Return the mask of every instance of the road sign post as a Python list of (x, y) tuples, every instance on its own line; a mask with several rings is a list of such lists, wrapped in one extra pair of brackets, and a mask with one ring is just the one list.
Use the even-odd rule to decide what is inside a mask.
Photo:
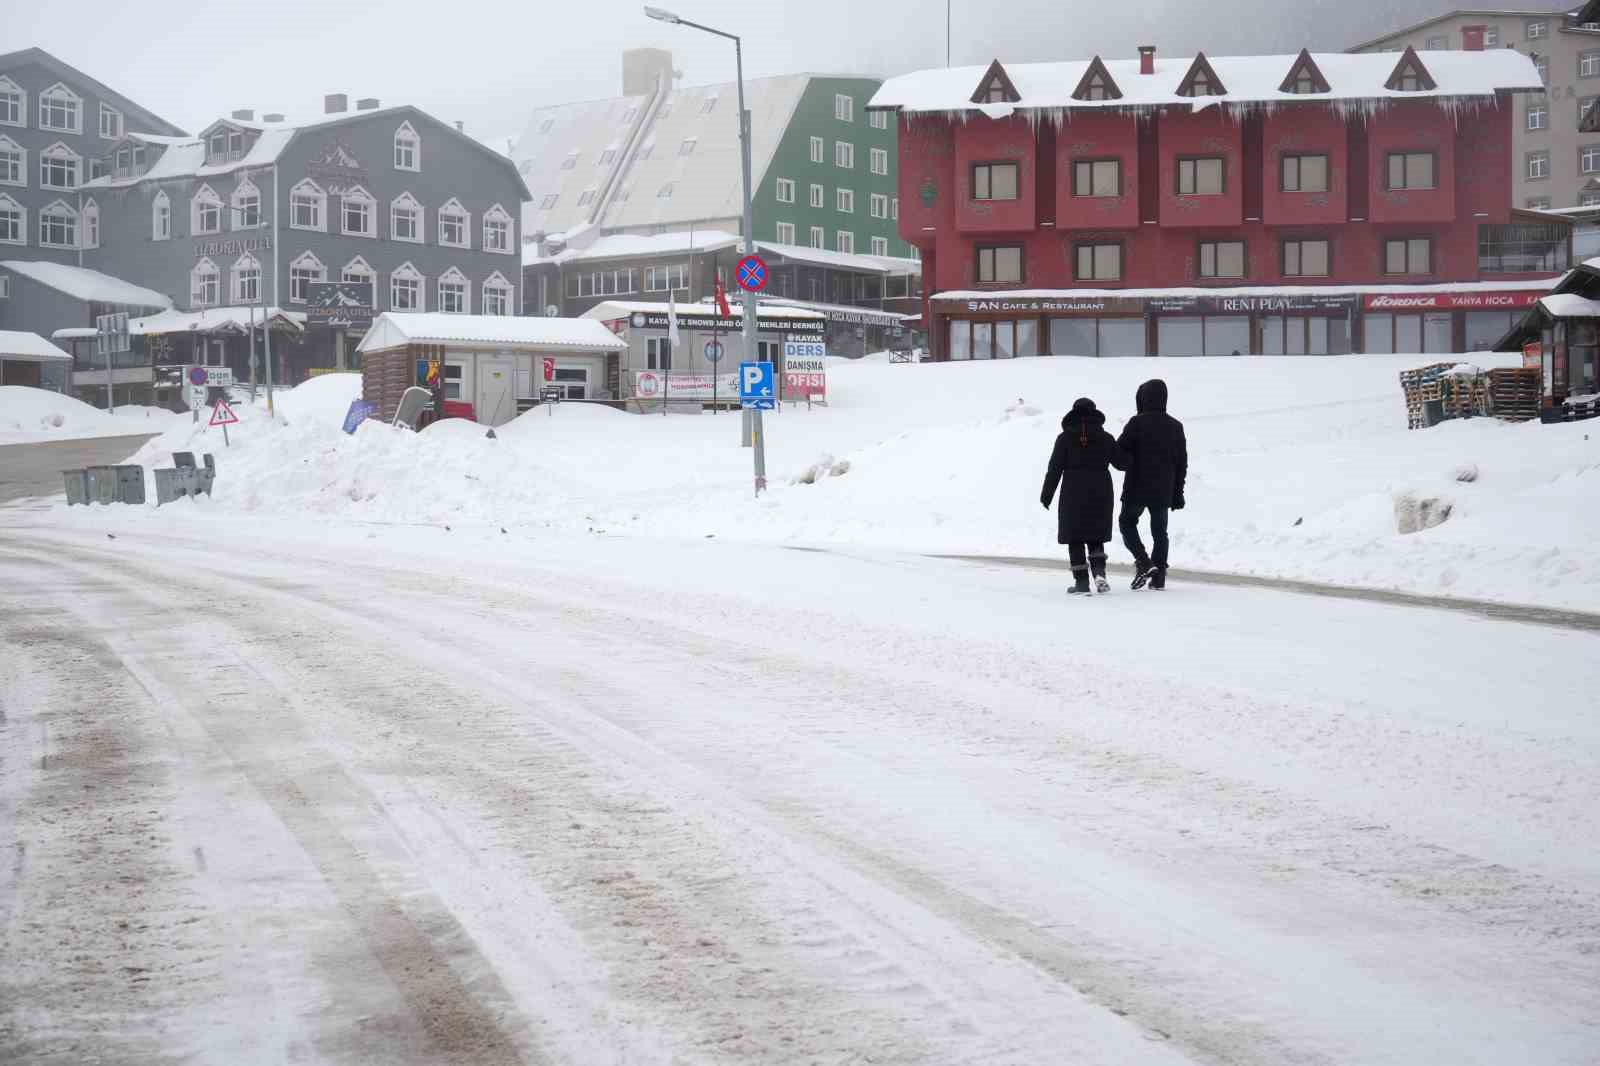
[(221, 426), (224, 434), (225, 446), (232, 446), (228, 436), (227, 425), (237, 424), (239, 420), (237, 416), (225, 399), (220, 399), (213, 409), (208, 426)]
[(108, 412), (115, 414), (114, 400), (112, 354), (130, 351), (128, 316), (127, 312), (122, 312), (96, 316), (96, 342), (98, 354), (103, 355), (105, 362)]
[(774, 365), (771, 361), (741, 362), (739, 376), (741, 407), (749, 412), (752, 419), (750, 434), (753, 446), (755, 492), (757, 496), (766, 489), (765, 447), (762, 412), (775, 408), (776, 392)]

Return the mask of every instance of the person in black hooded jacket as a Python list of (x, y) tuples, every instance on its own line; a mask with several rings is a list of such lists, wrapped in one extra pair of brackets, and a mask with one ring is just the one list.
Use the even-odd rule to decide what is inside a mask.
[(1062, 421), (1062, 430), (1055, 443), (1039, 499), (1048, 511), (1060, 485), (1058, 543), (1067, 544), (1075, 584), (1069, 591), (1076, 594), (1088, 593), (1091, 570), (1099, 593), (1107, 593), (1105, 543), (1111, 539), (1114, 489), (1108, 466), (1124, 469), (1124, 456), (1116, 441), (1104, 429), (1105, 417), (1089, 398), (1079, 398)]
[[(1136, 415), (1127, 423), (1117, 442), (1127, 457), (1119, 525), (1125, 545), (1134, 558), (1135, 572), (1131, 588), (1140, 589), (1148, 583), (1153, 589), (1164, 589), (1169, 547), (1167, 530), (1169, 510), (1181, 510), (1185, 507), (1184, 490), (1187, 471), (1186, 442), (1182, 423), (1167, 414), (1168, 390), (1164, 381), (1152, 378), (1136, 390)], [(1153, 551), (1147, 554), (1137, 526), (1145, 510), (1149, 510)]]

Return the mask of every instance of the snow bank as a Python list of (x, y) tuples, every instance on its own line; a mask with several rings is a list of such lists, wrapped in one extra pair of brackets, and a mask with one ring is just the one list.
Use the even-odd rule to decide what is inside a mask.
[(0, 390), (0, 445), (47, 441), (163, 432), (170, 427), (175, 416), (165, 409), (144, 406), (118, 405), (115, 416), (69, 396), (47, 390), (22, 386), (2, 386)]
[[(340, 426), (360, 383), (355, 374), (322, 377), (280, 396), (275, 422), (259, 404), (244, 409), (225, 453), (219, 432), (183, 422), (144, 449), (141, 461), (166, 466), (171, 450), (213, 451), (220, 466), (214, 509), (387, 523), (474, 523), (567, 531), (856, 546), (915, 551), (1055, 555), (1054, 522), (1036, 500), (1060, 417), (1078, 395), (1094, 397), (1115, 430), (1132, 414), (1134, 389), (1147, 377), (1162, 376), (1171, 386), (1173, 413), (1186, 423), (1192, 458), (1187, 510), (1174, 517), (1174, 565), (1432, 593), (1591, 607), (1600, 602), (1600, 564), (1590, 548), (1600, 531), (1600, 436), (1591, 424), (1547, 426), (1475, 420), (1408, 432), (1397, 373), (1431, 358), (1412, 355), (1293, 359), (1043, 359), (987, 364), (892, 364), (876, 359), (830, 362), (830, 406), (796, 407), (767, 416), (769, 493), (754, 500), (750, 451), (740, 448), (738, 415), (632, 415), (578, 403), (534, 410), (488, 436), (477, 426), (450, 423), (416, 434), (370, 421), (350, 436)], [(1425, 501), (1438, 524), (1402, 534), (1397, 519), (1411, 501)], [(1470, 360), (1483, 366), (1514, 365), (1518, 359), (1477, 352)]]

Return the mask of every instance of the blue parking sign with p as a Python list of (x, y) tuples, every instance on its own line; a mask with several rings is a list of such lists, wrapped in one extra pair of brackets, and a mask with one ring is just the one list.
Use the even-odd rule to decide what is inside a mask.
[(776, 397), (774, 365), (770, 360), (761, 362), (744, 362), (740, 364), (739, 375), (739, 393), (742, 407), (760, 410), (774, 410)]

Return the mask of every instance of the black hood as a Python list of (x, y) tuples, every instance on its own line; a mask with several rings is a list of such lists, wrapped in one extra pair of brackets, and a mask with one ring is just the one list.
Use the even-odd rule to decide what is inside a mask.
[(1136, 392), (1136, 412), (1166, 412), (1168, 399), (1168, 387), (1162, 379), (1151, 379), (1142, 384)]
[(1093, 426), (1103, 426), (1105, 422), (1105, 415), (1097, 409), (1093, 401), (1087, 398), (1079, 398), (1074, 404), (1072, 408), (1063, 419), (1061, 424), (1063, 430), (1076, 429), (1082, 426), (1086, 423)]

